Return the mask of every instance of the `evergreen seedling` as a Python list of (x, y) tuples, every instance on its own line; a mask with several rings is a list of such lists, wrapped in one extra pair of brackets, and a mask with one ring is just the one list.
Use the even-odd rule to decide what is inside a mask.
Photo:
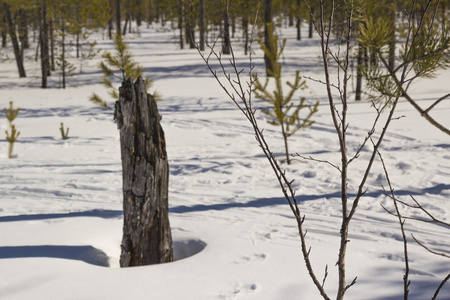
[[(143, 75), (143, 68), (134, 60), (127, 44), (123, 40), (121, 34), (116, 34), (114, 38), (114, 54), (108, 51), (103, 54), (104, 61), (101, 62), (99, 66), (103, 73), (101, 84), (107, 88), (109, 96), (118, 101), (119, 97), (118, 89), (114, 87), (113, 81), (114, 77), (122, 82), (128, 78), (132, 78), (134, 82), (139, 77)], [(108, 105), (104, 99), (95, 93), (93, 93), (89, 99), (92, 102), (98, 105), (106, 108)], [(144, 79), (146, 88), (148, 89), (153, 85), (153, 81), (147, 75)], [(159, 96), (154, 92), (153, 97), (157, 100), (159, 100)]]
[(12, 123), (19, 113), (20, 112), (20, 108), (17, 108), (15, 111), (13, 108), (13, 101), (10, 101), (10, 106), (9, 110), (6, 108), (4, 108), (4, 112), (6, 117), (9, 122), (10, 126), (12, 126)]
[[(282, 133), (285, 146), (286, 162), (290, 164), (288, 144), (288, 138), (301, 129), (310, 127), (314, 122), (311, 118), (313, 114), (318, 111), (318, 101), (313, 105), (305, 104), (305, 97), (301, 97), (298, 103), (294, 103), (294, 94), (299, 90), (303, 90), (307, 89), (306, 81), (301, 78), (299, 71), (296, 71), (294, 82), (286, 82), (290, 89), (286, 96), (283, 91), (282, 72), (282, 67), (279, 60), (286, 44), (286, 39), (283, 39), (280, 48), (278, 45), (278, 37), (273, 34), (272, 24), (268, 24), (269, 34), (269, 41), (271, 45), (270, 50), (266, 46), (261, 40), (260, 45), (266, 56), (270, 59), (273, 70), (267, 69), (268, 76), (263, 84), (258, 78), (254, 77), (254, 93), (256, 97), (270, 103), (271, 107), (267, 109), (262, 109), (262, 112), (269, 117), (268, 123), (276, 126), (280, 126)], [(268, 87), (270, 78), (271, 76), (275, 82), (275, 89), (271, 92)], [(307, 116), (300, 118), (300, 111), (305, 108), (308, 110)]]
[(66, 128), (66, 130), (64, 130), (64, 126), (62, 121), (61, 123), (60, 131), (61, 133), (62, 139), (64, 140), (68, 139), (69, 128)]
[(17, 132), (14, 124), (11, 124), (11, 133), (10, 133), (7, 131), (5, 131), (6, 135), (6, 139), (7, 139), (9, 143), (8, 152), (8, 158), (13, 158), (13, 152), (14, 144), (18, 137), (19, 137), (20, 133), (18, 130)]
[(9, 110), (6, 108), (4, 108), (4, 112), (7, 119), (10, 127), (11, 133), (7, 130), (5, 131), (6, 135), (6, 139), (9, 143), (8, 152), (8, 158), (13, 158), (13, 150), (15, 141), (16, 141), (20, 134), (21, 133), (16, 130), (14, 123), (13, 125), (12, 123), (18, 115), (20, 111), (20, 108), (14, 109), (13, 106), (13, 101), (10, 101), (10, 106)]

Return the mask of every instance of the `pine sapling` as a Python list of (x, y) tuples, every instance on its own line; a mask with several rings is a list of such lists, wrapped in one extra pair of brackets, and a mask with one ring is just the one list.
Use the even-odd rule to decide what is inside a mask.
[(10, 106), (9, 110), (6, 108), (4, 108), (4, 112), (7, 119), (9, 122), (11, 128), (12, 124), (12, 123), (19, 113), (20, 112), (20, 108), (17, 108), (15, 111), (13, 108), (13, 101), (10, 101)]
[[(310, 127), (314, 122), (311, 118), (318, 110), (318, 101), (313, 105), (305, 104), (306, 98), (301, 96), (299, 102), (295, 103), (294, 98), (295, 93), (299, 90), (303, 91), (307, 89), (306, 81), (301, 78), (299, 71), (296, 71), (294, 82), (287, 81), (286, 83), (290, 89), (286, 96), (283, 91), (282, 72), (282, 67), (279, 61), (282, 53), (286, 44), (286, 40), (284, 38), (279, 48), (278, 41), (278, 37), (273, 34), (272, 24), (268, 24), (270, 50), (266, 46), (263, 41), (260, 41), (260, 46), (270, 61), (274, 70), (267, 69), (267, 73), (271, 77), (267, 77), (263, 84), (255, 75), (254, 82), (254, 91), (255, 97), (263, 100), (272, 105), (267, 109), (262, 109), (262, 112), (269, 117), (268, 123), (275, 126), (280, 126), (285, 146), (286, 161), (289, 165), (291, 163), (288, 145), (288, 138), (301, 129)], [(273, 78), (275, 82), (275, 89), (271, 92), (268, 87), (270, 78)], [(308, 113), (302, 119), (300, 116), (301, 109), (307, 109)]]
[[(105, 59), (98, 65), (103, 73), (101, 84), (106, 87), (110, 96), (115, 100), (119, 100), (118, 88), (114, 87), (113, 80), (114, 78), (120, 80), (120, 82), (124, 82), (128, 78), (132, 78), (135, 82), (139, 76), (143, 77), (143, 68), (134, 60), (127, 44), (123, 40), (120, 34), (114, 36), (114, 53), (107, 51), (101, 56)], [(92, 102), (100, 106), (107, 108), (109, 107), (107, 101), (95, 93), (93, 93), (89, 99)], [(153, 81), (147, 75), (144, 79), (146, 88), (149, 89), (153, 85)], [(160, 98), (156, 92), (152, 96), (158, 101)]]
[(8, 152), (8, 158), (13, 158), (13, 150), (15, 141), (16, 141), (20, 134), (21, 133), (16, 130), (14, 123), (13, 125), (12, 123), (18, 115), (20, 111), (20, 108), (14, 109), (13, 106), (13, 101), (10, 101), (10, 106), (9, 110), (6, 108), (4, 108), (4, 112), (7, 119), (10, 127), (11, 132), (10, 134), (8, 130), (5, 131), (6, 135), (6, 138), (9, 143)]
[(63, 122), (61, 122), (60, 132), (61, 132), (62, 139), (64, 140), (68, 139), (69, 128), (66, 128), (66, 131), (64, 128)]
[(80, 44), (81, 48), (80, 47), (81, 54), (79, 59), (80, 63), (80, 73), (84, 72), (83, 71), (82, 66), (83, 68), (83, 62), (87, 60), (92, 60), (100, 51), (100, 49), (96, 49), (97, 45), (97, 41), (91, 41), (90, 38), (90, 32), (84, 31), (81, 36), (84, 42)]
[(8, 152), (8, 158), (11, 159), (13, 158), (13, 154), (14, 144), (18, 137), (19, 137), (20, 133), (18, 130), (17, 132), (14, 124), (11, 124), (11, 133), (10, 133), (7, 131), (5, 131), (6, 135), (6, 138), (9, 143)]

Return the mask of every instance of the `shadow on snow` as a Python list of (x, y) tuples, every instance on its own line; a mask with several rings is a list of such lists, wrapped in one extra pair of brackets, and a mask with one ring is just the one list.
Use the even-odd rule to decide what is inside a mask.
[[(186, 206), (182, 205), (169, 208), (169, 212), (178, 214), (183, 213), (198, 212), (202, 211), (215, 210), (219, 211), (234, 208), (257, 208), (280, 205), (287, 205), (286, 199), (282, 197), (278, 197), (276, 198), (262, 198), (243, 203), (235, 203), (237, 202), (213, 204), (207, 205), (201, 204), (190, 206)], [(93, 210), (78, 212), (61, 213), (45, 214), (23, 215), (7, 216), (0, 216), (0, 222), (24, 221), (50, 219), (58, 218), (79, 217), (97, 217), (106, 219), (113, 218), (120, 218), (124, 213), (120, 210), (107, 210), (95, 209)], [(395, 195), (400, 196), (434, 194), (439, 194), (446, 190), (450, 190), (450, 184), (438, 184), (436, 186), (415, 191), (405, 190), (397, 190)], [(333, 193), (314, 195), (297, 195), (296, 199), (300, 202), (316, 200), (323, 198), (327, 199), (334, 198), (341, 198), (341, 192), (335, 192)], [(384, 195), (384, 191), (367, 192), (364, 196), (376, 198), (380, 196)], [(349, 194), (348, 199), (355, 198), (355, 194)]]
[[(245, 203), (225, 203), (206, 205), (201, 204), (190, 206), (178, 206), (169, 208), (169, 213), (186, 213), (213, 210), (219, 211), (234, 208), (258, 208), (279, 205), (288, 205), (286, 199), (282, 197), (276, 198), (265, 198), (253, 200)], [(436, 186), (415, 191), (405, 190), (396, 190), (395, 193), (398, 196), (402, 196), (432, 194), (439, 194), (445, 190), (450, 190), (450, 184), (438, 184)], [(316, 200), (323, 198), (327, 199), (334, 198), (341, 198), (341, 192), (334, 192), (334, 193), (314, 195), (297, 195), (295, 199), (299, 202)], [(369, 192), (365, 193), (363, 197), (367, 196), (375, 198), (384, 195), (384, 191), (380, 190), (381, 191)], [(347, 194), (350, 200), (356, 196), (356, 194)]]
[(25, 221), (37, 220), (50, 219), (60, 218), (79, 217), (97, 217), (106, 219), (115, 218), (120, 218), (124, 213), (120, 210), (107, 210), (96, 209), (92, 210), (79, 212), (44, 214), (25, 215), (7, 216), (0, 216), (0, 222)]
[[(76, 260), (82, 261), (86, 263), (98, 266), (106, 267), (110, 266), (108, 256), (103, 251), (92, 246), (77, 246), (55, 245), (38, 245), (36, 246), (4, 246), (0, 247), (0, 259), (25, 258), (52, 258)], [(190, 239), (191, 240), (173, 241), (174, 261), (176, 261), (188, 258), (197, 254), (204, 250), (207, 244), (200, 240)]]
[(0, 247), (0, 259), (21, 258), (34, 258), (41, 257), (65, 259), (78, 260), (98, 266), (109, 267), (109, 258), (104, 252), (92, 246), (75, 246), (53, 245), (41, 245), (37, 246), (6, 246)]

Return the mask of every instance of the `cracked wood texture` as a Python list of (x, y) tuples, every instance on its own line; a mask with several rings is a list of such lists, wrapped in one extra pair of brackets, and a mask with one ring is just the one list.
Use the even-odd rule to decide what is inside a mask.
[(155, 99), (147, 93), (144, 81), (140, 76), (134, 84), (130, 78), (123, 82), (119, 90), (119, 99), (116, 103), (114, 116), (120, 132), (121, 153), (123, 176), (123, 204), (124, 220), (120, 262), (121, 267), (137, 266), (169, 262), (173, 260), (173, 247), (168, 214), (168, 182), (169, 170), (164, 133), (160, 123), (160, 117)]

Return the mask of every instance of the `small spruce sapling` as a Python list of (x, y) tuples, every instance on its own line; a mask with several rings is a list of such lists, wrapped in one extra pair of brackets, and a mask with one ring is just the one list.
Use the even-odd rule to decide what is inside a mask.
[[(119, 98), (118, 88), (114, 87), (113, 80), (114, 78), (118, 79), (122, 82), (131, 77), (134, 81), (143, 74), (143, 68), (134, 60), (127, 44), (123, 40), (121, 34), (116, 34), (114, 38), (114, 46), (115, 52), (113, 53), (107, 51), (101, 56), (105, 59), (99, 65), (103, 73), (103, 77), (100, 83), (108, 89), (108, 93), (113, 99), (118, 100)], [(89, 99), (92, 102), (103, 107), (108, 108), (108, 102), (95, 93), (93, 93)], [(144, 79), (146, 88), (148, 89), (153, 85), (153, 81), (147, 75)], [(160, 98), (155, 91), (153, 97), (158, 101)]]
[(61, 127), (59, 128), (61, 133), (62, 139), (64, 140), (68, 139), (69, 129), (70, 128), (67, 128), (65, 129), (62, 121), (61, 123)]
[[(291, 163), (288, 145), (288, 138), (301, 129), (310, 127), (314, 122), (311, 118), (318, 110), (318, 101), (313, 105), (305, 104), (305, 97), (301, 97), (298, 103), (295, 103), (293, 99), (295, 93), (299, 90), (303, 90), (307, 89), (306, 81), (301, 78), (299, 71), (296, 71), (295, 78), (293, 83), (288, 81), (286, 83), (290, 88), (289, 92), (285, 95), (283, 91), (282, 74), (282, 67), (279, 61), (282, 53), (286, 44), (286, 40), (284, 38), (279, 48), (278, 41), (278, 37), (273, 33), (272, 24), (268, 24), (269, 28), (269, 41), (271, 44), (271, 51), (267, 48), (263, 41), (259, 41), (261, 48), (272, 63), (273, 70), (267, 70), (269, 76), (263, 84), (255, 75), (254, 80), (254, 93), (256, 97), (270, 103), (271, 107), (267, 109), (262, 109), (262, 112), (269, 117), (268, 123), (275, 126), (280, 126), (285, 146), (286, 161), (289, 165)], [(271, 92), (268, 87), (270, 76), (275, 80), (275, 89)], [(306, 117), (300, 118), (300, 111), (305, 108), (308, 110)]]
[(5, 131), (6, 137), (6, 139), (9, 143), (8, 152), (8, 158), (13, 158), (13, 154), (14, 144), (19, 136), (20, 132), (16, 130), (15, 125), (11, 124), (18, 115), (20, 110), (20, 107), (15, 110), (14, 110), (12, 101), (10, 101), (10, 106), (9, 110), (6, 108), (4, 108), (4, 112), (7, 119), (10, 127), (11, 133), (7, 130)]

